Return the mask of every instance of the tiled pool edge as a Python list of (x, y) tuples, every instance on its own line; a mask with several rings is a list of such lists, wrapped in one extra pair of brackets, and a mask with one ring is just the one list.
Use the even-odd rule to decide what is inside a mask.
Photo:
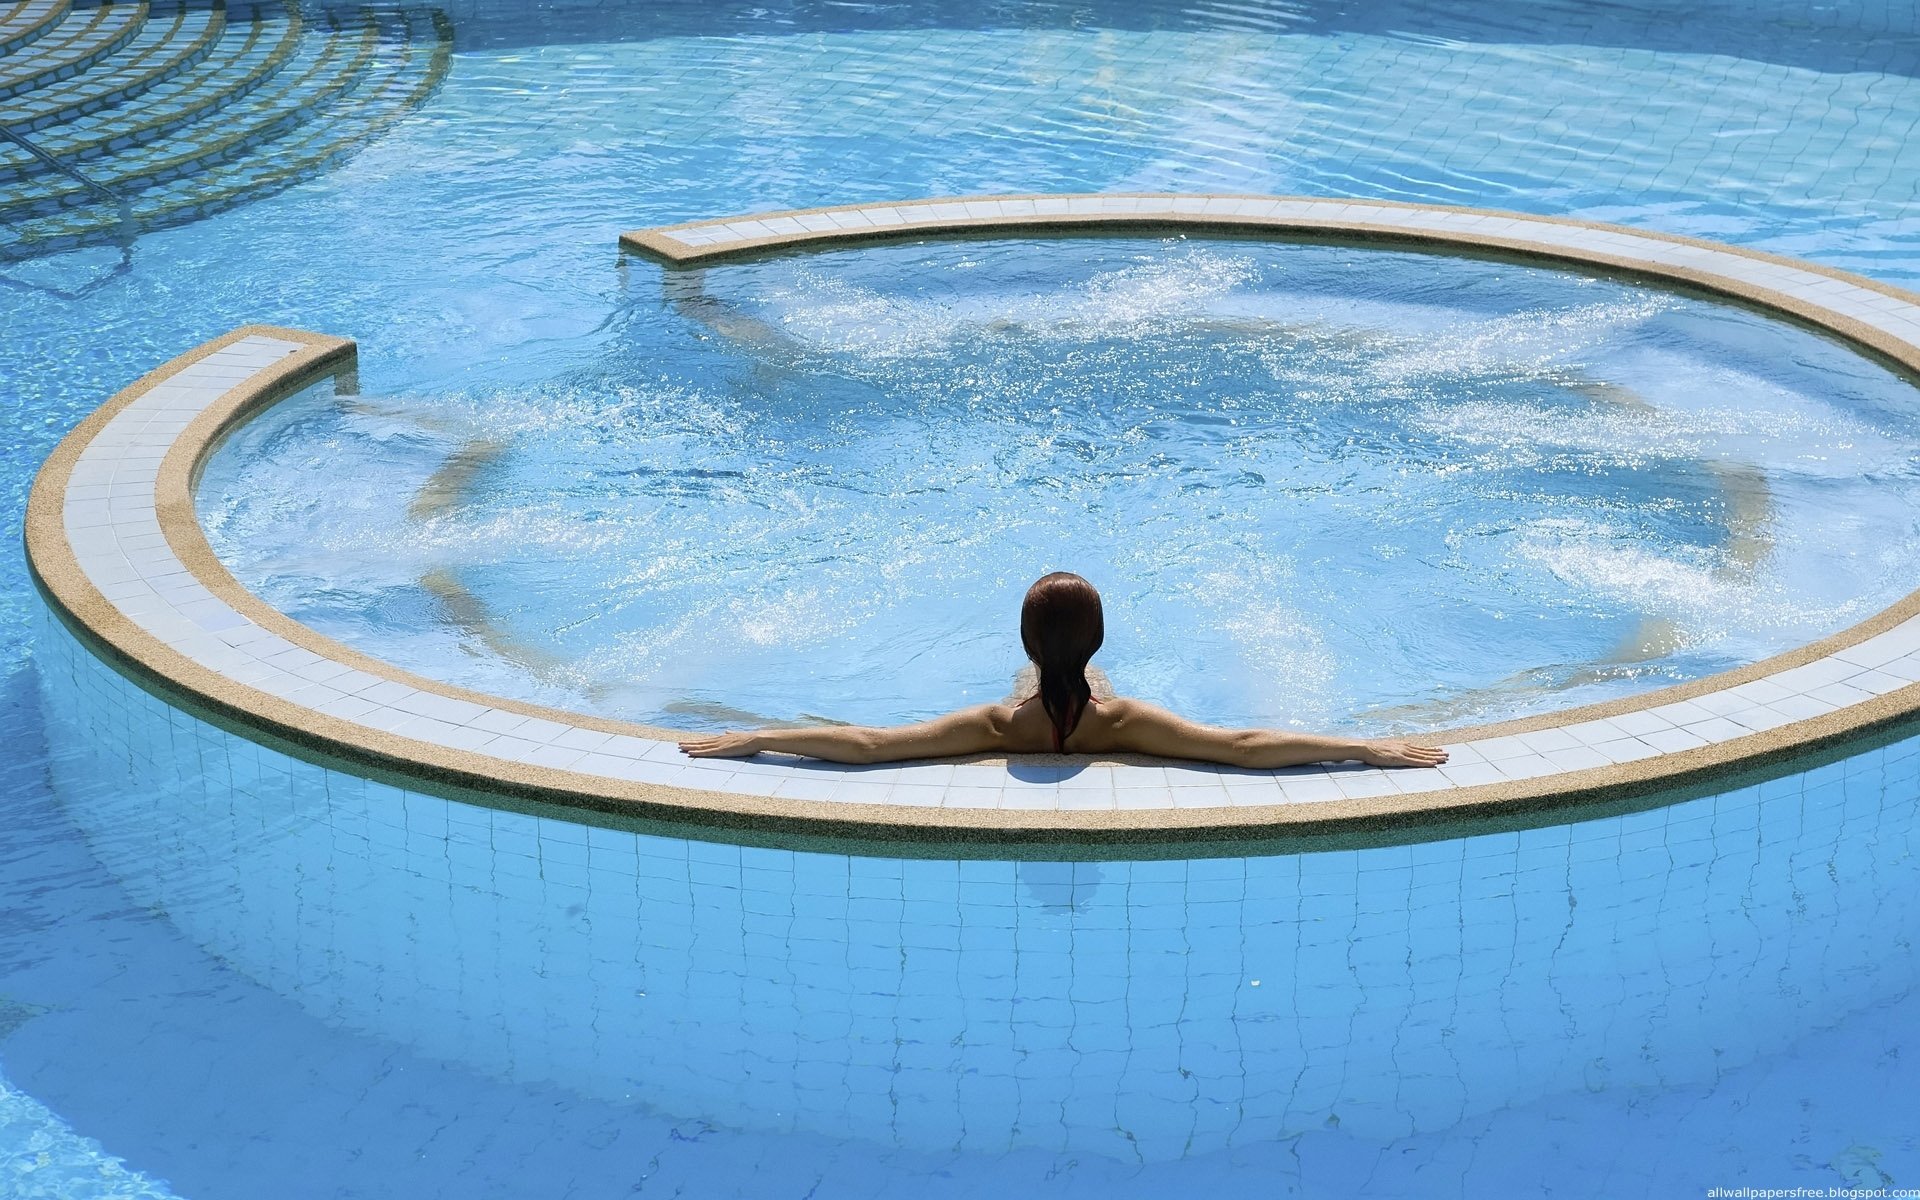
[[(1704, 291), (1804, 323), (1885, 359), (1920, 385), (1920, 296), (1818, 264), (1674, 234), (1585, 221), (1453, 206), (1234, 194), (1102, 193), (1098, 194), (976, 196), (807, 209), (712, 219), (624, 233), (620, 245), (674, 267), (694, 268), (744, 257), (821, 250), (899, 238), (948, 235), (1149, 234), (1159, 231), (1314, 238), (1450, 253), (1479, 251), (1534, 261), (1537, 265), (1599, 269)], [(1920, 615), (1920, 590), (1852, 626), (1759, 662), (1635, 696), (1447, 731), (1447, 736), (1479, 740), (1542, 730), (1696, 697), (1828, 656)], [(1606, 253), (1584, 246), (1478, 232), (1474, 227), (1577, 231), (1658, 247), (1664, 245), (1809, 275), (1870, 291), (1904, 315), (1905, 337), (1825, 308), (1806, 297), (1767, 288), (1688, 265)], [(698, 238), (741, 226), (785, 225), (785, 231), (714, 241), (682, 242), (683, 233)], [(1045, 214), (992, 216), (985, 207), (1044, 203), (1061, 210)], [(895, 223), (882, 227), (849, 223), (846, 213), (890, 213)], [(1207, 206), (1271, 206), (1280, 214), (1201, 211)], [(1131, 211), (1071, 211), (1075, 204), (1104, 207), (1127, 203), (1144, 206)], [(1303, 215), (1313, 210), (1357, 213), (1349, 218)], [(1433, 223), (1452, 218), (1467, 224), (1450, 230)], [(921, 209), (933, 215), (906, 219)]]
[[(346, 649), (263, 605), (216, 562), (193, 513), (193, 473), (225, 432), (277, 397), (351, 364), (352, 343), (297, 331), (250, 326), (184, 355), (124, 390), (64, 441), (34, 484), (27, 529), (30, 565), (56, 613), (96, 651), (147, 687), (236, 730), (331, 765), (506, 807), (561, 808), (596, 823), (636, 820), (748, 838), (845, 840), (899, 855), (903, 845), (1054, 857), (1094, 845), (1152, 856), (1218, 845), (1224, 854), (1254, 843), (1393, 842), (1555, 822), (1663, 802), (1669, 792), (1714, 790), (1741, 777), (1780, 773), (1903, 722), (1920, 709), (1920, 667), (1885, 693), (1818, 715), (1668, 753), (1637, 743), (1626, 761), (1595, 760), (1575, 738), (1556, 748), (1553, 733), (1596, 710), (1580, 710), (1473, 732), (1446, 773), (1309, 769), (1268, 774), (1125, 764), (1065, 772), (1054, 758), (1009, 767), (977, 764), (842, 769), (760, 763), (686, 763), (657, 739), (666, 732), (500, 700), (426, 681)], [(178, 567), (245, 628), (292, 644), (276, 652), (335, 679), (357, 671), (403, 707), (370, 717), (384, 702), (368, 700), (359, 720), (314, 678), (316, 705), (266, 692), (146, 631), (105, 594), (127, 582), (84, 570), (68, 537), (69, 509), (97, 499), (68, 489), (75, 466), (119, 415), (184, 372), (202, 400), (167, 442), (148, 489), (149, 512)], [(1913, 596), (1885, 614), (1790, 656), (1686, 687), (1708, 697), (1785, 668), (1831, 658), (1890, 630), (1920, 609)], [(1508, 751), (1558, 768), (1510, 779), (1478, 750), (1505, 740)], [(1639, 239), (1636, 231), (1475, 212), (1475, 219), (1587, 229)], [(1920, 371), (1916, 342), (1887, 334), (1880, 352)], [(1812, 305), (1800, 318), (1863, 341)], [(1587, 261), (1567, 249), (1535, 243), (1534, 253), (1563, 262)], [(1869, 287), (1913, 315), (1920, 333), (1920, 307), (1887, 288)], [(1654, 707), (1659, 693), (1609, 707), (1624, 716)], [(130, 496), (110, 492), (100, 502), (131, 514)], [(230, 365), (205, 377), (193, 373), (210, 359)], [(818, 246), (848, 239), (814, 237), (799, 239)], [(1727, 720), (1704, 708), (1699, 723)], [(149, 445), (127, 462), (151, 461)], [(427, 711), (490, 723), (470, 725)], [(600, 753), (618, 747), (649, 757)], [(494, 730), (509, 723), (526, 738)]]
[[(1817, 309), (1803, 296), (1774, 290), (1688, 264), (1688, 252), (1735, 258), (1757, 265), (1813, 274), (1845, 286), (1864, 289), (1920, 313), (1920, 299), (1887, 284), (1816, 263), (1677, 234), (1575, 219), (1464, 207), (1401, 202), (1242, 194), (1093, 193), (988, 195), (821, 207), (700, 220), (631, 231), (620, 235), (620, 247), (677, 267), (717, 266), (731, 259), (916, 237), (945, 235), (1144, 234), (1171, 232), (1314, 237), (1442, 250), (1489, 252), (1608, 270), (1699, 288), (1771, 310), (1841, 335), (1893, 360), (1909, 371), (1920, 372), (1920, 319), (1915, 320), (1911, 340), (1890, 339), (1883, 330), (1847, 315)], [(1676, 248), (1665, 262), (1607, 252), (1608, 238), (1616, 249), (1653, 243)], [(1540, 240), (1540, 231), (1581, 231), (1594, 236), (1586, 243)], [(1010, 211), (1016, 205), (1051, 211)]]

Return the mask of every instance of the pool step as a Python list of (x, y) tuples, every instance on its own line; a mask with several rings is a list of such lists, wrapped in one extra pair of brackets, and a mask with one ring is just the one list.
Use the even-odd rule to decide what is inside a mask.
[(62, 21), (70, 7), (70, 0), (17, 0), (17, 2), (0, 9), (0, 55), (9, 55), (37, 39)]
[(156, 8), (140, 35), (118, 53), (79, 76), (27, 92), (5, 105), (6, 127), (23, 136), (52, 125), (78, 118), (134, 98), (206, 60), (215, 50), (226, 31), (227, 9), (223, 0), (207, 4), (181, 4), (166, 10)]
[[(141, 230), (184, 223), (291, 186), (347, 157), (431, 95), (443, 79), (450, 59), (452, 26), (438, 10), (360, 10), (376, 31), (369, 54), (342, 37), (328, 66), (316, 60), (286, 69), (307, 78), (327, 72), (334, 81), (353, 74), (354, 83), (329, 99), (325, 120), (293, 121), (276, 105), (262, 105), (261, 114), (279, 114), (252, 126), (248, 134), (225, 133), (236, 145), (222, 147), (164, 141), (127, 156), (124, 175), (96, 177), (127, 196), (135, 223)], [(59, 187), (65, 210), (47, 211), (46, 189), (0, 189), (0, 258), (55, 251), (111, 238), (121, 223), (119, 212), (76, 185)], [(196, 164), (190, 171), (179, 167), (184, 158)]]
[[(277, 7), (270, 9), (238, 10), (204, 62), (142, 89), (140, 103), (115, 105), (62, 122), (45, 124), (34, 131), (33, 144), (63, 162), (89, 171), (92, 160), (151, 143), (223, 111), (236, 116), (235, 103), (272, 82), (300, 49), (303, 24), (297, 9)], [(43, 161), (17, 148), (0, 147), (0, 184), (52, 171)]]
[[(0, 123), (61, 164), (59, 168), (12, 142), (0, 141), (0, 257), (17, 258), (189, 220), (299, 181), (339, 160), (427, 98), (443, 79), (451, 57), (452, 27), (442, 12), (428, 8), (360, 7), (304, 10), (288, 0), (139, 0), (144, 23), (76, 77), (42, 74), (42, 83), (17, 97), (0, 99)], [(78, 52), (103, 45), (106, 17), (75, 7), (45, 39)], [(134, 219), (131, 229), (117, 206), (60, 168), (76, 170), (123, 198)]]
[(149, 15), (146, 0), (110, 0), (101, 4), (71, 8), (56, 27), (0, 59), (0, 101), (77, 75), (133, 41)]
[[(262, 39), (272, 45), (244, 70), (230, 69), (216, 78), (232, 85), (233, 91), (216, 88), (196, 71), (185, 87), (163, 85), (144, 96), (139, 104), (122, 106), (39, 132), (33, 140), (37, 147), (110, 187), (144, 188), (229, 158), (303, 120), (312, 106), (325, 104), (351, 88), (372, 63), (382, 34), (378, 19), (369, 11), (321, 18), (325, 36), (299, 39), (297, 22), (283, 9), (278, 23), (294, 30)], [(24, 153), (0, 159), (0, 185), (38, 175), (32, 187), (0, 188), (0, 217), (22, 207), (43, 212), (80, 202), (85, 190)], [(269, 22), (249, 23), (255, 32), (268, 28)]]
[[(246, 153), (306, 119), (310, 107), (327, 104), (351, 89), (373, 65), (382, 39), (382, 19), (367, 9), (355, 14), (324, 17), (328, 36), (299, 40), (292, 56), (256, 94), (218, 107), (218, 120), (196, 123), (172, 135), (137, 142), (127, 133), (116, 135), (112, 115), (86, 119), (106, 125), (111, 153), (96, 163), (87, 157), (68, 159), (96, 182), (125, 194), (180, 178)], [(43, 171), (23, 183), (0, 188), (0, 219), (45, 213), (93, 200), (93, 194), (81, 184), (57, 173)], [(60, 150), (43, 134), (35, 143), (55, 155)]]

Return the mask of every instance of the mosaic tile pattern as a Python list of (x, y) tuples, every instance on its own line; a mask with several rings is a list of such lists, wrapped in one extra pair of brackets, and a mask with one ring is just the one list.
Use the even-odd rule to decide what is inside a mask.
[(302, 180), (352, 152), (427, 97), (445, 76), (452, 31), (436, 9), (324, 9), (307, 18), (291, 3), (260, 3), (195, 9), (122, 4), (51, 16), (55, 28), (0, 64), (0, 122), (48, 156), (126, 199), (125, 210), (18, 144), (0, 144), (0, 259), (38, 254), (193, 219)]
[[(355, 85), (371, 66), (381, 31), (369, 15), (350, 27), (329, 29), (327, 37), (299, 42), (268, 89), (215, 106), (204, 94), (187, 96), (179, 106), (147, 97), (136, 113), (119, 110), (82, 119), (70, 128), (44, 131), (35, 141), (51, 153), (84, 161), (111, 152), (112, 161), (90, 172), (98, 183), (147, 187), (177, 179), (249, 151), (257, 140), (265, 140), (302, 122), (306, 104), (327, 104)], [(73, 181), (41, 181), (25, 211), (39, 213), (91, 198), (89, 191)], [(221, 119), (151, 148), (147, 144), (217, 107)]]
[[(183, 4), (169, 15), (157, 9), (122, 55), (85, 77), (40, 86), (8, 103), (9, 129), (25, 134), (124, 102), (178, 77), (180, 73), (200, 64), (220, 45), (228, 24), (228, 7), (190, 7)], [(247, 12), (244, 5), (233, 6), (244, 22)]]
[(124, 47), (137, 35), (149, 12), (143, 0), (136, 3), (104, 3), (72, 13), (53, 31), (11, 51), (0, 65), (0, 101), (41, 85), (71, 78)]
[(1261, 1149), (1331, 1125), (1362, 1139), (1436, 1138), (1553, 1096), (1575, 1095), (1598, 1110), (1673, 1088), (1691, 1104), (1726, 1078), (1822, 1025), (1902, 994), (1920, 977), (1920, 959), (1893, 951), (1888, 931), (1911, 929), (1920, 903), (1915, 741), (1737, 791), (1634, 815), (1414, 846), (1199, 861), (1044, 863), (866, 858), (681, 841), (473, 806), (321, 769), (212, 727), (138, 690), (49, 621), (43, 672), (62, 805), (137, 904), (153, 906), (222, 963), (294, 1002), (322, 1022), (498, 1078), (709, 1123), (739, 1136), (854, 1138), (857, 1153), (1084, 1154), (1139, 1166)]
[[(979, 810), (1081, 812), (1293, 806), (1446, 793), (1488, 785), (1526, 785), (1532, 794), (1551, 794), (1628, 764), (1660, 759), (1684, 765), (1686, 751), (1766, 745), (1769, 734), (1920, 684), (1920, 616), (1819, 659), (1674, 702), (1655, 703), (1547, 728), (1449, 744), (1449, 765), (1435, 771), (1390, 771), (1341, 766), (1253, 772), (1199, 766), (915, 764), (869, 768), (837, 768), (788, 760), (687, 760), (666, 740), (606, 731), (465, 699), (406, 675), (360, 669), (261, 627), (211, 592), (176, 560), (152, 509), (157, 463), (201, 409), (304, 347), (257, 334), (215, 350), (141, 395), (107, 424), (81, 454), (65, 491), (65, 533), (84, 573), (119, 610), (171, 649), (235, 683), (356, 727), (484, 759), (596, 779), (784, 800)], [(663, 252), (706, 253), (896, 229), (950, 228), (1054, 218), (1064, 222), (1197, 218), (1451, 235), (1614, 261), (1683, 268), (1751, 285), (1829, 320), (1855, 322), (1920, 354), (1920, 302), (1821, 271), (1629, 231), (1483, 212), (1278, 198), (1101, 195), (945, 200), (707, 222), (628, 235)]]
[[(35, 89), (32, 106), (20, 105), (30, 119), (14, 128), (23, 132), (32, 129), (34, 146), (70, 164), (85, 167), (94, 159), (117, 156), (100, 174), (101, 182), (139, 182), (139, 158), (123, 153), (219, 114), (225, 141), (248, 126), (239, 102), (274, 79), (286, 67), (282, 90), (311, 64), (314, 51), (332, 42), (308, 40), (301, 55), (303, 22), (296, 10), (236, 9), (231, 25), (204, 12), (206, 29), (181, 52), (161, 57), (145, 72), (132, 73), (122, 87), (102, 87), (109, 80), (87, 79), (66, 90)], [(46, 172), (43, 163), (14, 146), (10, 155), (0, 155), (0, 183)], [(35, 203), (56, 206), (62, 193), (43, 179)], [(327, 34), (338, 34), (337, 22), (328, 22)], [(124, 103), (137, 94), (140, 104)]]
[(70, 8), (70, 0), (20, 0), (0, 14), (0, 53), (10, 53), (43, 36), (66, 16)]

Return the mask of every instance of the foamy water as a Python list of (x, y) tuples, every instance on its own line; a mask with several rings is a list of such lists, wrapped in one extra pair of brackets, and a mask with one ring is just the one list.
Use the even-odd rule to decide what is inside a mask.
[(12, 1200), (176, 1200), (173, 1192), (160, 1182), (126, 1165), (123, 1160), (106, 1152), (97, 1140), (78, 1134), (47, 1107), (19, 1090), (0, 1074), (0, 1193)]
[(1215, 721), (1369, 728), (1430, 728), (1599, 699), (1751, 662), (1858, 620), (1910, 590), (1917, 515), (1907, 385), (1832, 343), (1756, 316), (1655, 290), (1532, 268), (1373, 251), (1228, 242), (1133, 240), (900, 246), (693, 272), (636, 301), (625, 342), (603, 362), (525, 390), (290, 402), (235, 440), (210, 470), (201, 505), (217, 546), (243, 580), (300, 618), (404, 666), (466, 684), (675, 726), (802, 720), (894, 721), (1003, 695), (1020, 661), (1014, 619), (1024, 586), (1046, 570), (1077, 569), (1104, 590), (1110, 639), (1101, 661), (1120, 687)]

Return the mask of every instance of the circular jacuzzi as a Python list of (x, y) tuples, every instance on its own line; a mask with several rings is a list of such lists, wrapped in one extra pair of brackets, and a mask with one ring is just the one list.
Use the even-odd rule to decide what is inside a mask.
[[(1250, 845), (1407, 841), (1640, 808), (1789, 771), (1901, 723), (1920, 701), (1920, 638), (1900, 547), (1911, 524), (1909, 383), (1920, 310), (1898, 291), (1783, 259), (1631, 230), (1470, 210), (1261, 197), (1095, 196), (940, 200), (706, 222), (629, 234), (626, 243), (671, 265), (616, 363), (519, 397), (352, 395), (350, 341), (269, 327), (237, 330), (127, 389), (70, 438), (37, 483), (28, 546), (50, 599), (75, 629), (186, 701), (300, 754), (426, 785), (669, 831), (724, 825), (732, 838), (912, 841), (926, 853), (1096, 856), (1115, 844), (1242, 854)], [(1155, 761), (911, 764), (862, 769), (795, 761), (683, 760), (668, 725), (900, 720), (1004, 693), (1017, 660), (997, 611), (1040, 570), (1086, 568), (1114, 595), (1114, 667), (1127, 688), (1216, 721), (1348, 723), (1438, 731), (1453, 760), (1434, 771), (1332, 765), (1259, 772)], [(1007, 242), (951, 236), (1091, 232), (1252, 240)], [(848, 242), (880, 245), (799, 261), (781, 255)]]
[(677, 272), (635, 297), (605, 358), (556, 378), (485, 392), (335, 395), (323, 388), (280, 403), (239, 428), (207, 462), (196, 504), (214, 550), (241, 585), (314, 630), (415, 674), (534, 703), (677, 730), (903, 722), (1009, 696), (1023, 657), (1013, 621), (1026, 584), (1057, 567), (1086, 574), (1106, 595), (1105, 671), (1118, 689), (1214, 724), (1425, 734), (1605, 702), (1745, 666), (1846, 628), (1901, 599), (1920, 575), (1920, 413), (1910, 381), (1830, 337), (1765, 313), (1595, 272), (1375, 247), (1182, 237), (921, 242), (836, 249)]

